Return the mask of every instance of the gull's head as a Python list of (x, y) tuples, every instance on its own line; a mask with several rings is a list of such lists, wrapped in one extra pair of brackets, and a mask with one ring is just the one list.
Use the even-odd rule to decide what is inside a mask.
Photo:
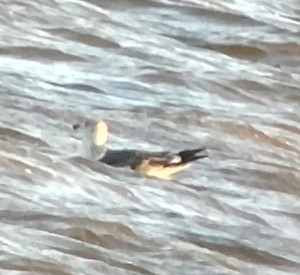
[(93, 146), (99, 147), (105, 145), (108, 139), (108, 128), (106, 123), (102, 120), (94, 121), (90, 120), (87, 120), (82, 123), (77, 123), (73, 125), (73, 129), (77, 131), (82, 130), (86, 133), (88, 138), (91, 143), (90, 145)]

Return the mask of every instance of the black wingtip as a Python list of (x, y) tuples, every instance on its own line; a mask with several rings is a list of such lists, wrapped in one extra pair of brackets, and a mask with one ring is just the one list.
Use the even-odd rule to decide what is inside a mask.
[(179, 153), (178, 155), (182, 158), (182, 162), (190, 162), (199, 159), (206, 158), (209, 156), (207, 150), (207, 148), (203, 147), (201, 148), (200, 148), (189, 150), (184, 150), (180, 152)]

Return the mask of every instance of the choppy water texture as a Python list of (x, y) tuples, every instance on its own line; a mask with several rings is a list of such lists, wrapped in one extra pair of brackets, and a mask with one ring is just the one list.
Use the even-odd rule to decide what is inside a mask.
[[(211, 274), (300, 274), (300, 114), (300, 4), (298, 0), (276, 1), (216, 0), (203, 1), (131, 0), (106, 1), (0, 0), (0, 113), (0, 262), (1, 274)], [(129, 170), (119, 170), (87, 160), (82, 154), (81, 137), (71, 129), (72, 124), (86, 118), (102, 118), (108, 121), (111, 133), (109, 142), (110, 148), (179, 149), (205, 145), (209, 148), (210, 158), (197, 163), (169, 182), (141, 177)]]

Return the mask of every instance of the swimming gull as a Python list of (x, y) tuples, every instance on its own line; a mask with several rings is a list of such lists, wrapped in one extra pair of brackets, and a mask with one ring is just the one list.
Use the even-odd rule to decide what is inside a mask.
[(106, 123), (102, 120), (97, 121), (87, 120), (82, 123), (77, 123), (73, 125), (73, 129), (77, 131), (81, 129), (87, 130), (87, 136), (85, 136), (85, 145), (89, 151), (89, 157), (96, 159), (103, 163), (116, 167), (129, 167), (134, 170), (138, 171), (143, 174), (152, 177), (167, 179), (172, 175), (188, 167), (196, 160), (208, 157), (205, 146), (203, 147), (175, 152), (164, 151), (156, 152), (152, 152), (137, 150), (130, 150), (126, 149), (116, 150), (107, 149), (105, 145), (108, 139), (108, 128)]

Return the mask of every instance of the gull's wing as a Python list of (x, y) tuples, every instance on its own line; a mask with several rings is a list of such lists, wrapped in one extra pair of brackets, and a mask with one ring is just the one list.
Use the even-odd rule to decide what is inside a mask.
[(177, 153), (171, 153), (167, 152), (159, 153), (137, 154), (132, 163), (131, 168), (139, 171), (144, 174), (151, 176), (162, 178), (167, 178), (171, 175), (189, 166), (191, 162), (195, 161), (195, 160), (207, 157), (206, 148), (198, 148), (191, 150), (184, 150)]

